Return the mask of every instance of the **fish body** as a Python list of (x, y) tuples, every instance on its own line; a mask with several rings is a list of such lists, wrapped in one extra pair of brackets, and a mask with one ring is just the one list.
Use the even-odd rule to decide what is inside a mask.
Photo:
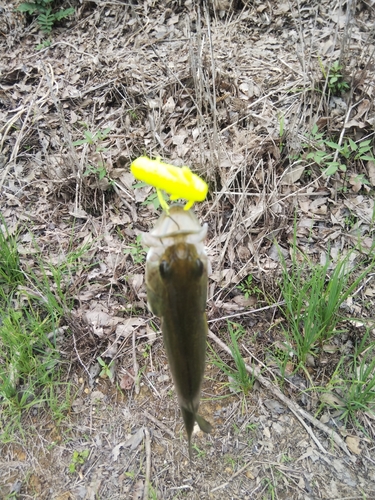
[(207, 230), (207, 225), (201, 227), (193, 212), (184, 210), (182, 205), (171, 205), (169, 214), (163, 213), (152, 232), (144, 236), (144, 242), (150, 249), (147, 256), (146, 269), (146, 280), (148, 303), (152, 312), (161, 318), (163, 339), (174, 384), (188, 437), (190, 458), (191, 456), (191, 437), (195, 421), (204, 432), (210, 432), (213, 427), (198, 414), (205, 364), (207, 325), (205, 310), (207, 297), (207, 280), (209, 265), (203, 243)]

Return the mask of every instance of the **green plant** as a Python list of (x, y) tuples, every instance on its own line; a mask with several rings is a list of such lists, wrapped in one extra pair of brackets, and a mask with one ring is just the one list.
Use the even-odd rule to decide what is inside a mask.
[(73, 142), (73, 146), (77, 146), (85, 144), (92, 145), (97, 145), (96, 152), (101, 152), (107, 150), (104, 146), (99, 143), (106, 139), (112, 128), (109, 127), (103, 130), (98, 130), (97, 132), (93, 133), (88, 130), (84, 130), (84, 138)]
[(336, 96), (340, 95), (345, 91), (349, 90), (350, 86), (344, 79), (342, 72), (342, 66), (339, 61), (335, 61), (330, 67), (328, 71), (324, 66), (321, 60), (319, 58), (319, 64), (325, 81), (327, 81), (328, 88), (331, 93)]
[(129, 255), (132, 257), (134, 264), (141, 264), (143, 263), (145, 259), (146, 251), (143, 247), (142, 242), (142, 235), (137, 235), (135, 243), (131, 243), (128, 248), (124, 249), (124, 253)]
[[(160, 207), (160, 202), (159, 197), (157, 192), (152, 192), (146, 199), (146, 200), (141, 203), (142, 206), (146, 206), (153, 205), (153, 206), (157, 211)], [(134, 189), (146, 187), (150, 186), (144, 182), (138, 182), (132, 186)], [(164, 191), (161, 191), (161, 194), (164, 200), (167, 202), (169, 201), (169, 198)]]
[(83, 465), (88, 457), (90, 452), (88, 449), (84, 449), (86, 450), (78, 451), (74, 450), (72, 456), (71, 462), (69, 465), (69, 472), (71, 473), (75, 473), (78, 465)]
[(263, 295), (262, 290), (253, 282), (253, 278), (254, 279), (252, 275), (248, 275), (237, 287), (244, 295), (246, 299), (250, 297), (251, 295), (255, 295), (258, 298), (262, 296)]
[[(375, 159), (372, 150), (372, 140), (364, 140), (357, 143), (350, 138), (344, 139), (343, 143), (337, 143), (326, 138), (324, 132), (319, 132), (317, 124), (312, 127), (312, 132), (305, 137), (309, 140), (301, 146), (310, 150), (306, 155), (306, 160), (312, 160), (318, 165), (322, 167), (325, 176), (330, 176), (334, 174), (339, 170), (346, 172), (349, 165), (353, 164), (358, 161), (374, 161)], [(360, 178), (362, 184), (370, 184), (362, 174)]]
[(128, 111), (129, 117), (130, 115), (131, 120), (136, 121), (138, 119), (138, 115), (135, 110), (131, 109), (129, 109)]
[(149, 500), (158, 500), (158, 494), (156, 489), (150, 484), (149, 485)]
[(31, 15), (37, 15), (37, 21), (41, 29), (44, 33), (49, 34), (52, 30), (53, 25), (57, 22), (74, 14), (75, 10), (71, 7), (63, 10), (53, 11), (53, 6), (54, 0), (35, 0), (32, 2), (23, 2), (19, 5), (17, 9), (18, 11), (27, 13)]
[(0, 419), (0, 441), (5, 442), (11, 441), (16, 427), (22, 434), (21, 417), (24, 411), (33, 408), (41, 408), (50, 410), (53, 420), (59, 421), (70, 406), (71, 400), (71, 385), (63, 381), (63, 362), (61, 358), (59, 342), (66, 328), (61, 326), (61, 319), (70, 313), (74, 299), (68, 296), (67, 290), (73, 280), (73, 276), (81, 257), (86, 251), (86, 247), (68, 251), (58, 264), (53, 264), (41, 256), (41, 251), (37, 248), (33, 258), (34, 267), (25, 267), (22, 271), (16, 250), (17, 242), (4, 227), (0, 234), (0, 395), (1, 406)]
[(85, 170), (83, 174), (84, 178), (88, 176), (93, 175), (98, 177), (99, 181), (103, 179), (107, 175), (107, 171), (105, 167), (102, 162), (99, 162), (97, 166), (92, 165), (88, 165)]
[(375, 416), (375, 343), (371, 343), (367, 345), (369, 338), (369, 330), (365, 335), (350, 357), (342, 357), (327, 387), (317, 389), (324, 393), (322, 400), (323, 404), (333, 407), (342, 412), (339, 418), (347, 422), (349, 418), (358, 424), (361, 428), (358, 418), (358, 413), (368, 413), (373, 419)]
[(196, 444), (193, 444), (192, 447), (197, 453), (197, 458), (204, 457), (206, 456), (206, 452), (205, 451), (200, 449)]
[(341, 305), (351, 294), (361, 281), (374, 267), (374, 261), (349, 284), (354, 272), (358, 270), (358, 266), (353, 269), (349, 269), (350, 252), (344, 259), (339, 260), (330, 276), (328, 274), (330, 263), (328, 256), (325, 265), (315, 265), (297, 249), (295, 226), (292, 250), (292, 263), (289, 268), (280, 252), (282, 268), (282, 278), (280, 286), (285, 305), (282, 310), (287, 322), (284, 332), (287, 342), (286, 347), (290, 346), (301, 367), (305, 367), (308, 356), (314, 356), (319, 345), (339, 332), (335, 330), (341, 318), (339, 311)]
[[(97, 165), (87, 165), (85, 171), (83, 172), (83, 176), (86, 177), (93, 175), (100, 181), (105, 178), (108, 174), (105, 164), (104, 158), (102, 157), (102, 153), (106, 151), (106, 147), (102, 143), (108, 136), (112, 128), (108, 127), (103, 130), (99, 130), (94, 133), (88, 130), (83, 130), (84, 138), (73, 142), (73, 146), (80, 146), (86, 144), (95, 147), (94, 152), (98, 154), (101, 158)], [(113, 185), (112, 179), (108, 178), (109, 184)], [(84, 123), (82, 124), (86, 127), (88, 126)]]
[(133, 480), (136, 476), (136, 475), (135, 471), (128, 471), (124, 472), (124, 475), (129, 478)]
[(101, 371), (99, 375), (101, 377), (108, 377), (112, 382), (114, 378), (113, 368), (114, 364), (114, 363), (113, 359), (108, 365), (100, 356), (96, 358), (98, 362), (101, 367)]
[(52, 42), (51, 41), (50, 39), (46, 39), (41, 43), (36, 46), (36, 50), (39, 51), (44, 49), (50, 46)]
[[(262, 482), (265, 486), (265, 488), (263, 488), (268, 490), (268, 495), (267, 500), (274, 500), (276, 497), (275, 492), (276, 488), (272, 481), (269, 478), (265, 477), (262, 480)], [(266, 500), (266, 497), (262, 497), (265, 499), (263, 500)]]
[(13, 288), (17, 287), (18, 284), (22, 284), (24, 281), (24, 276), (20, 267), (20, 264), (16, 238), (10, 234), (3, 218), (0, 213), (0, 220), (1, 224), (0, 229), (0, 286), (5, 286)]
[(220, 357), (211, 349), (215, 356), (212, 363), (220, 369), (227, 375), (229, 380), (228, 385), (233, 392), (241, 392), (247, 395), (252, 388), (256, 377), (251, 376), (247, 371), (245, 363), (242, 357), (238, 344), (239, 338), (244, 335), (245, 332), (241, 325), (227, 321), (227, 323), (231, 341), (230, 348), (233, 358), (235, 366), (235, 370), (222, 361)]

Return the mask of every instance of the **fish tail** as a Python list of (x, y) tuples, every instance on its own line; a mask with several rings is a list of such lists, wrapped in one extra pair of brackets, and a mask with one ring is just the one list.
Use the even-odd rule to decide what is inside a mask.
[(191, 438), (194, 427), (195, 420), (197, 422), (201, 430), (206, 433), (211, 433), (212, 429), (212, 425), (200, 415), (191, 412), (185, 408), (181, 407), (181, 410), (188, 439), (188, 443), (189, 457), (192, 461), (192, 449)]
[(194, 426), (195, 420), (194, 414), (185, 408), (181, 407), (181, 411), (183, 418), (184, 423), (187, 434), (188, 439), (189, 455), (190, 460), (192, 460), (192, 451), (191, 438)]
[(206, 433), (211, 433), (213, 428), (212, 429), (212, 425), (200, 415), (196, 414), (195, 416), (195, 420), (196, 420), (201, 430)]

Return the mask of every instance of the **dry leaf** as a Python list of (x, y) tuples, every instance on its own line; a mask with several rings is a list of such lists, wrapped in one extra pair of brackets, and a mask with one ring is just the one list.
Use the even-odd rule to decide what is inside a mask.
[(293, 184), (298, 181), (301, 177), (305, 169), (305, 166), (301, 165), (291, 165), (291, 166), (287, 168), (286, 172), (282, 178), (280, 182), (281, 185), (289, 185)]
[(373, 161), (368, 161), (367, 163), (368, 177), (370, 182), (372, 186), (375, 186), (375, 162)]
[(134, 384), (134, 371), (131, 367), (128, 371), (128, 373), (123, 374), (120, 380), (120, 388), (124, 390), (131, 390)]
[(348, 447), (353, 453), (358, 455), (361, 453), (361, 449), (359, 447), (359, 438), (356, 436), (347, 436), (346, 440), (345, 440)]
[(364, 294), (368, 297), (374, 297), (375, 295), (375, 288), (371, 287), (367, 287), (364, 291)]
[(114, 461), (115, 463), (118, 459), (120, 452), (121, 448), (124, 447), (125, 442), (121, 442), (112, 449), (113, 462)]
[(238, 306), (243, 307), (250, 307), (254, 306), (257, 302), (257, 298), (254, 296), (246, 297), (242, 295), (237, 295), (237, 296), (233, 298), (233, 300)]
[(163, 108), (164, 111), (170, 114), (175, 110), (175, 102), (172, 95), (167, 100)]
[(144, 484), (142, 480), (139, 480), (135, 483), (132, 498), (132, 500), (141, 500), (143, 496), (144, 486)]
[(328, 392), (321, 394), (320, 398), (321, 402), (322, 402), (334, 407), (338, 407), (342, 406), (343, 403), (341, 399), (336, 395), (331, 392)]

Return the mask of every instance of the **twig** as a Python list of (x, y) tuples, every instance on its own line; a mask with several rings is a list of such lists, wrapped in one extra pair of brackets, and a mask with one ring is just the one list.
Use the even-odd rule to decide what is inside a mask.
[(230, 315), (225, 316), (214, 319), (208, 321), (209, 324), (212, 323), (224, 320), (256, 313), (259, 312), (275, 308), (285, 304), (285, 301), (281, 301), (281, 302), (260, 308), (251, 310), (246, 310), (239, 313), (237, 313)]
[[(4, 170), (2, 178), (0, 181), (0, 189), (1, 189), (8, 175), (10, 169), (17, 157), (21, 141), (23, 137), (24, 131), (28, 122), (30, 114), (34, 106), (37, 101), (36, 97), (42, 84), (43, 79), (40, 79), (39, 85), (31, 102), (26, 112), (26, 115), (21, 128), (19, 132), (14, 145), (12, 148), (12, 152), (9, 160), (7, 165)], [(15, 117), (13, 117), (9, 124), (5, 134), (4, 133), (4, 137), (8, 131), (13, 123)], [(24, 108), (15, 116), (21, 116), (24, 111)], [(40, 103), (40, 98), (38, 102)]]
[(310, 427), (305, 423), (303, 419), (299, 418), (299, 416), (295, 413), (294, 409), (290, 408), (289, 408), (296, 417), (300, 422), (310, 436), (316, 444), (320, 450), (324, 453), (328, 453), (327, 452), (323, 446), (317, 438)]
[(143, 500), (148, 500), (149, 498), (149, 487), (150, 483), (151, 465), (151, 442), (150, 433), (147, 427), (144, 428), (145, 441), (146, 463), (145, 485), (144, 489)]
[(210, 491), (210, 494), (220, 489), (224, 488), (234, 479), (239, 475), (247, 468), (251, 465), (253, 464), (253, 462), (249, 462), (246, 464), (232, 475), (228, 480), (228, 481), (214, 488)]
[[(246, 370), (253, 376), (276, 397), (286, 405), (295, 415), (298, 420), (302, 423), (303, 418), (309, 421), (313, 425), (325, 433), (350, 457), (350, 453), (344, 441), (335, 431), (319, 421), (288, 398), (276, 387), (267, 379), (261, 375), (260, 368), (256, 367), (257, 366), (252, 367), (246, 364), (245, 363)], [(209, 329), (208, 336), (214, 341), (227, 353), (232, 356), (232, 353), (228, 346), (213, 333)], [(328, 453), (320, 444), (319, 448), (324, 449), (324, 453)], [(301, 424), (306, 428), (306, 424)], [(316, 443), (317, 440), (313, 439)]]
[(139, 366), (137, 362), (136, 356), (136, 352), (135, 341), (136, 332), (137, 331), (133, 330), (132, 341), (133, 365), (134, 374), (135, 392), (137, 394), (139, 394), (140, 390), (140, 381), (138, 376)]
[(162, 430), (170, 436), (170, 437), (175, 438), (175, 437), (172, 431), (171, 431), (161, 422), (157, 419), (151, 414), (146, 410), (144, 410), (143, 413), (148, 419), (156, 425)]
[(73, 331), (72, 336), (73, 336), (74, 350), (77, 356), (79, 362), (84, 369), (88, 375), (89, 376), (89, 380), (92, 380), (92, 377), (89, 371), (83, 362), (80, 356), (76, 345), (76, 341), (75, 336)]

